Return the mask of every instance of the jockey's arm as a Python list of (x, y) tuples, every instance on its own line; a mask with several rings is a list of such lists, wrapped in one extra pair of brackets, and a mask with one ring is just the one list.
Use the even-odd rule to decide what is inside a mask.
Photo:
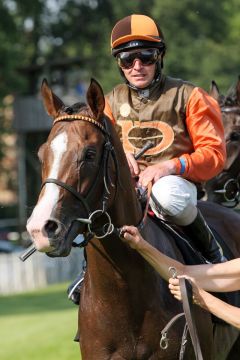
[(186, 125), (195, 150), (190, 154), (182, 154), (180, 157), (181, 161), (184, 165), (184, 167), (181, 166), (181, 173), (183, 177), (193, 181), (194, 182), (201, 182), (209, 180), (218, 174), (223, 168), (226, 158), (226, 146), (224, 136), (224, 130), (219, 106), (216, 101), (203, 90), (196, 87), (193, 91), (188, 101), (186, 109)]
[[(146, 187), (149, 181), (155, 182), (160, 178), (167, 175), (180, 175), (189, 180), (196, 182), (201, 182), (209, 180), (218, 174), (223, 168), (226, 157), (226, 147), (224, 137), (224, 131), (222, 121), (220, 108), (216, 101), (203, 90), (197, 87), (193, 91), (186, 105), (186, 126), (194, 148), (193, 153), (180, 154), (180, 157), (176, 157), (168, 160), (160, 161), (157, 163), (149, 166), (140, 173), (139, 182), (141, 186)], [(139, 174), (139, 169), (130, 154), (126, 154), (130, 169), (133, 176)], [(115, 122), (110, 106), (107, 100), (106, 101), (104, 113), (110, 118), (113, 123)]]

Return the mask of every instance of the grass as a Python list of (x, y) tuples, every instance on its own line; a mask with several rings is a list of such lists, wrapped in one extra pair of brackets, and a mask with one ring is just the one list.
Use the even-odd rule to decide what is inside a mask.
[(78, 308), (72, 302), (67, 299), (66, 290), (67, 284), (55, 285), (39, 291), (31, 292), (18, 295), (4, 296), (0, 296), (0, 360), (77, 360), (81, 359), (78, 343), (73, 341), (77, 328), (77, 316)]

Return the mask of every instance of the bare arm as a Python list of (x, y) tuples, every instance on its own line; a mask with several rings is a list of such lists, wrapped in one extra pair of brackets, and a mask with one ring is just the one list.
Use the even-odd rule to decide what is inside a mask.
[(155, 269), (165, 280), (168, 280), (170, 276), (169, 271), (169, 267), (175, 267), (178, 275), (186, 275), (189, 277), (194, 278), (198, 285), (208, 291), (232, 291), (240, 289), (240, 258), (228, 262), (217, 264), (196, 265), (190, 266), (185, 265), (163, 254), (145, 241), (135, 227), (131, 226), (126, 226), (122, 229), (124, 230), (123, 240), (129, 244), (133, 248), (137, 250)]
[(203, 265), (189, 266), (185, 266), (187, 276), (194, 278), (198, 285), (202, 288), (208, 291), (219, 292), (240, 290), (240, 258), (235, 259), (224, 263)]
[[(193, 297), (194, 303), (200, 306), (206, 310), (230, 324), (240, 329), (240, 308), (235, 307), (226, 303), (212, 295), (200, 288), (192, 281), (193, 291)], [(171, 292), (177, 300), (181, 300), (181, 294), (179, 284), (179, 280), (170, 278), (169, 283), (169, 287)]]
[(199, 291), (200, 298), (201, 296), (200, 306), (207, 310), (216, 316), (222, 319), (228, 323), (240, 329), (240, 308), (238, 308), (228, 304), (212, 295), (205, 291), (201, 289)]
[(178, 274), (185, 274), (185, 266), (181, 263), (165, 255), (159, 251), (151, 245), (146, 242), (140, 234), (137, 228), (133, 226), (124, 226), (123, 231), (123, 241), (127, 243), (131, 247), (139, 252), (154, 268), (166, 281), (170, 278), (169, 267), (175, 267)]

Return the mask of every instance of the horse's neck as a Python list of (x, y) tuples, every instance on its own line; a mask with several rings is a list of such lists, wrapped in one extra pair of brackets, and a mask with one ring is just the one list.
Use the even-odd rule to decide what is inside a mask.
[[(142, 263), (143, 260), (137, 253), (130, 250), (115, 233), (113, 233), (102, 239), (92, 239), (86, 250), (87, 250), (88, 268), (89, 280), (91, 277), (91, 285), (97, 288), (99, 293), (104, 292), (106, 287), (109, 287), (109, 284), (116, 284), (122, 284), (123, 280), (122, 275), (128, 271), (129, 264), (136, 263), (135, 258)], [(113, 224), (115, 228), (119, 228), (126, 224), (130, 225), (138, 225), (142, 218), (142, 210), (137, 198), (135, 190), (132, 186), (124, 187), (119, 186), (114, 202), (107, 210)]]
[(139, 202), (137, 198), (135, 189), (131, 185), (127, 185), (122, 189), (118, 191), (115, 201), (110, 210), (113, 223), (116, 227), (122, 226), (128, 224), (135, 225), (135, 226), (139, 224), (142, 218), (142, 210)]

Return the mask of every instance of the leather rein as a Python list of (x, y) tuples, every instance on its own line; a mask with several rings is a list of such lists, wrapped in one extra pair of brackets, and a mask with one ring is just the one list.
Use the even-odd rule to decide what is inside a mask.
[[(194, 318), (193, 299), (192, 288), (190, 283), (187, 279), (183, 278), (179, 278), (179, 283), (182, 300), (183, 312), (176, 315), (170, 320), (161, 332), (160, 347), (161, 349), (165, 350), (168, 348), (169, 344), (168, 332), (178, 319), (185, 317), (186, 322), (183, 331), (181, 345), (178, 359), (183, 360), (185, 352), (188, 339), (188, 331), (192, 343), (196, 360), (204, 360), (203, 357), (201, 346), (198, 334), (195, 317)], [(169, 272), (171, 277), (176, 278), (178, 273), (174, 267), (170, 267)]]

